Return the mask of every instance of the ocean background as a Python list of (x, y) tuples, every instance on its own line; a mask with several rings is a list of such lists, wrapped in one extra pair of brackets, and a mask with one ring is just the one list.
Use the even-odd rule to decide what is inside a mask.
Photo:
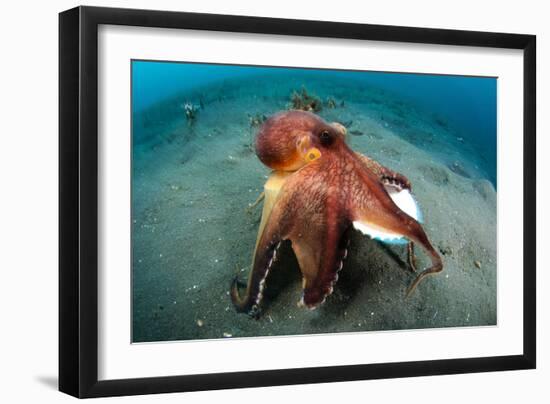
[[(262, 336), (483, 325), (496, 325), (496, 290), (497, 78), (243, 66), (143, 61), (132, 61), (132, 333), (134, 342)], [(292, 94), (304, 92), (318, 100), (321, 118), (342, 123), (348, 128), (350, 147), (409, 177), (424, 214), (426, 231), (444, 258), (445, 271), (421, 284), (413, 297), (404, 300), (404, 291), (412, 279), (406, 269), (404, 247), (385, 245), (357, 234), (352, 239), (352, 249), (334, 293), (321, 308), (312, 312), (295, 307), (300, 295), (299, 270), (289, 246), (268, 282), (268, 295), (260, 321), (234, 311), (228, 293), (231, 280), (237, 274), (247, 277), (262, 207), (249, 208), (261, 192), (269, 170), (258, 161), (253, 150), (254, 135), (262, 121), (275, 112), (290, 108)], [(185, 103), (196, 109), (192, 120), (185, 116)], [(428, 259), (418, 252), (420, 266), (427, 265)]]

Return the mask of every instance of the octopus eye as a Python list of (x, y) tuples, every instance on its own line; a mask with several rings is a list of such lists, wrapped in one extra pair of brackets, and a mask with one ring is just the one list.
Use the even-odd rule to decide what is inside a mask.
[(328, 146), (333, 143), (333, 139), (328, 130), (324, 130), (320, 133), (319, 137), (321, 144), (323, 144), (324, 146)]

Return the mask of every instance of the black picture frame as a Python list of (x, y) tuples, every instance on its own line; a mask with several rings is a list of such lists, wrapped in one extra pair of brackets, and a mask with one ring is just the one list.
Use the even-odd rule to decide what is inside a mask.
[[(78, 7), (59, 14), (59, 279), (59, 390), (77, 397), (96, 397), (314, 383), (524, 369), (533, 369), (536, 365), (536, 132), (536, 36), (526, 35), (313, 21), (159, 11), (84, 7)], [(524, 69), (523, 112), (524, 126), (523, 187), (523, 252), (523, 351), (521, 355), (307, 368), (213, 374), (98, 381), (98, 137), (98, 28), (99, 24), (169, 28), (350, 39), (518, 49), (523, 50)]]

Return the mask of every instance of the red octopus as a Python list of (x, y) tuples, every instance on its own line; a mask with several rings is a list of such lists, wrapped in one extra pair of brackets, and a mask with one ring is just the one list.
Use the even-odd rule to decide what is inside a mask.
[(240, 282), (236, 277), (231, 288), (231, 298), (237, 310), (258, 318), (267, 276), (277, 258), (277, 250), (283, 240), (290, 240), (302, 274), (303, 293), (299, 304), (311, 309), (320, 306), (332, 292), (347, 253), (348, 231), (352, 226), (371, 237), (383, 240), (408, 239), (409, 263), (414, 271), (413, 243), (421, 245), (431, 260), (431, 266), (419, 273), (407, 290), (408, 297), (426, 276), (443, 271), (442, 259), (430, 242), (419, 221), (419, 214), (410, 192), (411, 185), (407, 178), (350, 149), (345, 140), (345, 127), (336, 123), (329, 124), (313, 113), (298, 111), (287, 111), (272, 116), (261, 127), (256, 138), (256, 152), (259, 159), (274, 171), (266, 183), (264, 207), (252, 266), (244, 296), (239, 293)]

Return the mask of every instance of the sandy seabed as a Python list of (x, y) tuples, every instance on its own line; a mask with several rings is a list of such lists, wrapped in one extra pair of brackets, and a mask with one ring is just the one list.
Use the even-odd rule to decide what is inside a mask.
[[(488, 178), (488, 163), (475, 145), (471, 144), (442, 117), (423, 111), (410, 102), (378, 89), (348, 81), (292, 75), (241, 79), (221, 82), (165, 101), (135, 115), (133, 121), (132, 240), (132, 333), (134, 342), (346, 332), (493, 325), (497, 323), (496, 192)], [(260, 318), (256, 320), (234, 310), (229, 295), (230, 282), (238, 274), (244, 280), (248, 275), (261, 214), (261, 205), (253, 209), (247, 209), (257, 198), (270, 171), (256, 158), (252, 143), (257, 127), (251, 126), (251, 118), (270, 115), (288, 107), (290, 94), (303, 86), (320, 97), (325, 106), (319, 113), (325, 120), (341, 122), (348, 127), (349, 143), (352, 148), (407, 176), (412, 183), (414, 194), (422, 209), (425, 230), (444, 260), (444, 272), (424, 280), (410, 298), (405, 299), (405, 290), (415, 277), (406, 266), (406, 246), (383, 244), (353, 231), (349, 253), (333, 293), (319, 309), (311, 311), (296, 306), (301, 294), (301, 280), (298, 265), (289, 244), (283, 244), (281, 257), (270, 272)], [(192, 126), (187, 122), (181, 106), (186, 101), (204, 104)], [(418, 269), (429, 266), (429, 259), (417, 248)], [(332, 109), (325, 105), (328, 96), (337, 101)]]

